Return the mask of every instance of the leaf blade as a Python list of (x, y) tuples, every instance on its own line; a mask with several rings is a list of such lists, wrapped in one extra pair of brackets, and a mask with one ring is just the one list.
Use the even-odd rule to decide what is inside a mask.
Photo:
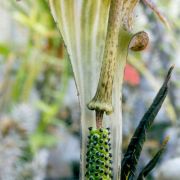
[(137, 179), (138, 180), (143, 180), (154, 168), (157, 164), (162, 155), (165, 150), (167, 143), (169, 139), (169, 137), (167, 137), (164, 141), (160, 149), (155, 155), (148, 163), (143, 169), (139, 175)]
[(144, 115), (141, 120), (133, 136), (126, 152), (122, 161), (121, 178), (123, 180), (127, 179), (127, 175), (128, 175), (128, 179), (133, 179), (140, 154), (142, 150), (143, 145), (146, 139), (146, 134), (147, 130), (149, 130), (154, 120), (162, 105), (167, 95), (168, 91), (168, 83), (170, 79), (172, 71), (174, 67), (173, 65), (169, 70), (164, 82), (154, 100), (150, 107)]

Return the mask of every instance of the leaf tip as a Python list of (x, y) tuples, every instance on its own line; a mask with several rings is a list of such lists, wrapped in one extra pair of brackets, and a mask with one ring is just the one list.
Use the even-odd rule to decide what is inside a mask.
[(162, 144), (162, 147), (165, 147), (169, 141), (170, 140), (170, 136), (167, 136), (164, 140)]
[(176, 65), (173, 65), (170, 67), (165, 80), (165, 84), (169, 84), (168, 83), (171, 77), (173, 70), (175, 66)]

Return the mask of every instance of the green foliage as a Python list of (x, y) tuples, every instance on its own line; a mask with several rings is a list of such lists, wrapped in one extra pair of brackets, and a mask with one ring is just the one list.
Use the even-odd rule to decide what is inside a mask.
[(121, 180), (130, 180), (134, 179), (136, 168), (143, 146), (144, 143), (146, 139), (146, 134), (147, 132), (151, 127), (156, 116), (160, 109), (162, 104), (164, 101), (168, 91), (168, 84), (171, 74), (173, 67), (171, 67), (163, 84), (157, 95), (154, 100), (152, 104), (148, 110), (143, 117), (138, 126), (133, 136), (129, 145), (122, 161), (121, 176)]
[(45, 148), (43, 147), (49, 148), (56, 144), (57, 142), (57, 141), (56, 137), (52, 135), (47, 133), (42, 133), (38, 132), (34, 134), (31, 137), (30, 141), (30, 145), (32, 152), (33, 153), (37, 152), (38, 149)]
[(7, 56), (10, 52), (10, 50), (7, 44), (0, 43), (0, 55), (6, 57), (7, 57)]
[(163, 143), (161, 148), (160, 149), (155, 155), (152, 159), (143, 169), (139, 175), (137, 179), (138, 180), (144, 180), (147, 175), (151, 172), (156, 165), (160, 159), (164, 151), (166, 146), (169, 139), (168, 137), (167, 139), (165, 139)]
[[(44, 0), (18, 2), (11, 0), (8, 2), (3, 4), (14, 19), (14, 21), (26, 31), (25, 37), (27, 38), (23, 44), (23, 46), (17, 43), (14, 47), (11, 43), (0, 43), (0, 54), (3, 58), (2, 63), (5, 64), (5, 73), (0, 86), (0, 94), (3, 95), (0, 102), (0, 111), (8, 114), (15, 105), (23, 103), (31, 104), (32, 103), (39, 115), (38, 123), (36, 125), (36, 131), (29, 135), (28, 141), (30, 152), (36, 153), (41, 147), (50, 147), (57, 143), (55, 135), (47, 131), (48, 127), (55, 123), (61, 123), (61, 119), (57, 117), (57, 115), (61, 107), (68, 84), (68, 80), (71, 75), (71, 70), (67, 55), (64, 50), (63, 43), (55, 26), (55, 24), (50, 12), (48, 1)], [(34, 92), (36, 97), (34, 98)]]

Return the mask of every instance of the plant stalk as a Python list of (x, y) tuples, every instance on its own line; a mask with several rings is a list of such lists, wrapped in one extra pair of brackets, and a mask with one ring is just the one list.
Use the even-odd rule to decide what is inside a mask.
[(96, 125), (97, 129), (102, 128), (103, 114), (105, 113), (102, 111), (96, 111)]
[(88, 108), (91, 110), (102, 111), (106, 113), (106, 114), (110, 114), (113, 112), (112, 99), (112, 88), (114, 79), (114, 75), (116, 71), (117, 61), (117, 57), (118, 39), (120, 27), (121, 20), (120, 11), (121, 13), (122, 1), (120, 0), (112, 0), (111, 3), (109, 17), (107, 34), (106, 38), (104, 54), (100, 77), (96, 93), (94, 97), (88, 104)]

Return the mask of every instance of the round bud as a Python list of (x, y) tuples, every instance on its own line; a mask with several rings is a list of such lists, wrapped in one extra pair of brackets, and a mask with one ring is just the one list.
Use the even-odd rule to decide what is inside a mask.
[(98, 175), (98, 173), (95, 173), (96, 178)]
[(92, 155), (91, 160), (94, 160), (96, 158), (93, 156)]
[(100, 162), (103, 167), (104, 165), (106, 164), (102, 161)]
[(108, 136), (104, 134), (103, 137), (104, 138), (106, 138)]
[(107, 131), (110, 131), (110, 128), (109, 127), (105, 129), (109, 130)]
[(90, 175), (89, 180), (93, 180), (95, 179), (91, 176)]
[(105, 175), (107, 176), (108, 174), (109, 173), (105, 171), (104, 174)]
[(98, 159), (97, 158), (96, 163), (100, 163), (100, 160)]
[(108, 159), (108, 157), (105, 157), (106, 162)]
[(99, 165), (96, 165), (96, 169), (98, 170), (99, 169)]
[(103, 144), (108, 145), (108, 142), (107, 141)]
[(98, 142), (103, 143), (103, 140), (102, 139)]
[(143, 31), (139, 32), (133, 36), (133, 39), (132, 37), (131, 41), (129, 45), (129, 48), (133, 51), (139, 51), (144, 50), (147, 46), (149, 42), (149, 38), (147, 33)]
[(105, 155), (103, 154), (101, 154), (101, 158), (104, 158)]
[(96, 140), (100, 137), (99, 136), (98, 134), (94, 134), (93, 137), (94, 140)]
[(90, 132), (93, 128), (91, 127), (90, 127), (88, 128)]
[(103, 130), (102, 127), (101, 129), (100, 127), (99, 132), (101, 132), (102, 134)]
[(98, 156), (99, 158), (100, 154), (99, 152), (98, 152), (96, 152), (96, 156)]
[(101, 168), (100, 173), (104, 173), (104, 170), (102, 169)]

